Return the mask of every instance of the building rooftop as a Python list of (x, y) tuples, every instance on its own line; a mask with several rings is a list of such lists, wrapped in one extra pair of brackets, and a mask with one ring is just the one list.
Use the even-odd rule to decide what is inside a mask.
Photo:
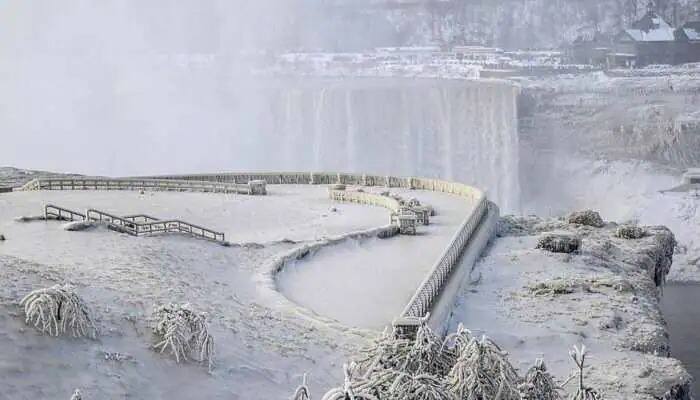
[(700, 21), (693, 21), (687, 23), (677, 30), (683, 34), (687, 40), (696, 41), (700, 41)]
[(629, 28), (623, 31), (635, 41), (644, 42), (656, 42), (675, 41), (674, 28), (660, 17), (657, 13), (652, 10), (650, 10), (643, 18), (636, 22)]

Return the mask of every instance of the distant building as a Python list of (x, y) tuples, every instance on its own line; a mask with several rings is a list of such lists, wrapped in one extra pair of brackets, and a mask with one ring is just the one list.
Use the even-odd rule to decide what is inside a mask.
[(627, 58), (632, 54), (636, 66), (644, 66), (652, 64), (675, 64), (677, 50), (675, 32), (674, 28), (655, 12), (651, 2), (649, 9), (643, 18), (633, 23), (631, 27), (623, 30), (615, 39), (615, 53), (622, 54)]
[(609, 68), (618, 67), (641, 67), (654, 64), (679, 64), (693, 62), (700, 62), (700, 21), (687, 23), (676, 30), (655, 11), (653, 2), (650, 2), (647, 12), (642, 18), (612, 37), (597, 33), (591, 38), (578, 37), (571, 46), (569, 50), (569, 57), (574, 63), (604, 66)]
[(700, 61), (700, 20), (687, 23), (675, 31), (675, 36), (677, 48), (676, 55), (676, 63), (683, 63), (696, 62)]
[(568, 52), (568, 56), (571, 62), (576, 64), (599, 65), (607, 65), (609, 55), (613, 50), (614, 46), (613, 41), (613, 37), (597, 32), (590, 38), (579, 36), (573, 43)]

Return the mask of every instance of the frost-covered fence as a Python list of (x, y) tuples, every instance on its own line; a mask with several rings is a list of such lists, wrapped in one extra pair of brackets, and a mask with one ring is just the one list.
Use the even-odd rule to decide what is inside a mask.
[(24, 185), (20, 190), (28, 191), (35, 190), (136, 190), (159, 191), (183, 191), (248, 194), (265, 194), (265, 189), (260, 187), (260, 183), (250, 184), (239, 184), (219, 182), (187, 180), (153, 179), (97, 178), (92, 177), (88, 178), (37, 178)]
[[(91, 209), (86, 212), (87, 221), (102, 222), (106, 223), (117, 230), (136, 236), (147, 234), (166, 233), (181, 233), (188, 234), (203, 239), (225, 243), (225, 234), (197, 225), (187, 222), (175, 219), (167, 220), (160, 220), (156, 218), (145, 215), (133, 215), (125, 217), (118, 216), (98, 210)], [(143, 220), (143, 222), (136, 222), (139, 220)]]
[(360, 204), (377, 206), (385, 208), (393, 212), (398, 212), (400, 208), (400, 204), (399, 201), (391, 197), (375, 194), (355, 191), (335, 190), (329, 190), (329, 198), (334, 201), (355, 203)]
[(44, 214), (46, 220), (51, 219), (66, 221), (83, 221), (86, 219), (86, 215), (81, 213), (51, 204), (45, 205)]
[(451, 240), (449, 245), (444, 251), (405, 308), (395, 323), (395, 327), (401, 332), (410, 334), (417, 329), (419, 321), (428, 317), (458, 262), (463, 251), (489, 211), (488, 203), (483, 196), (472, 213), (462, 224)]

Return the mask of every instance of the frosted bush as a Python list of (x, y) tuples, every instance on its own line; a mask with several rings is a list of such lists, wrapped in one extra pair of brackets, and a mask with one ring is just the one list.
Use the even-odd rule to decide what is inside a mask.
[(527, 371), (524, 381), (519, 387), (520, 395), (522, 400), (560, 400), (561, 396), (559, 392), (561, 390), (560, 386), (556, 384), (552, 375), (547, 370), (544, 360), (538, 359), (533, 367)]
[(632, 240), (635, 239), (639, 239), (644, 237), (648, 234), (644, 228), (634, 225), (620, 225), (615, 232), (615, 236), (619, 238)]
[(154, 328), (154, 332), (161, 340), (153, 347), (163, 353), (168, 347), (178, 363), (182, 360), (188, 360), (188, 355), (200, 362), (207, 362), (210, 371), (213, 365), (214, 347), (214, 338), (209, 334), (207, 318), (205, 313), (197, 313), (191, 309), (189, 304), (179, 305), (170, 303), (156, 308), (154, 315), (157, 322)]
[(574, 253), (579, 251), (582, 243), (580, 238), (569, 234), (558, 234), (550, 233), (548, 234), (543, 234), (539, 239), (536, 246), (537, 249), (541, 249), (555, 253)]
[(459, 355), (447, 378), (447, 384), (451, 391), (457, 395), (459, 399), (473, 400), (484, 399), (519, 400), (519, 394), (517, 390), (520, 380), (516, 371), (507, 358), (507, 354), (489, 339), (484, 336), (480, 339), (474, 337), (460, 325), (458, 332), (460, 339), (455, 349)]
[(458, 400), (454, 393), (448, 388), (440, 378), (430, 374), (421, 374), (417, 375), (401, 374), (393, 383), (389, 391), (388, 399), (395, 400)]
[(78, 389), (76, 389), (72, 395), (70, 399), (71, 400), (83, 400), (82, 394), (80, 390)]
[(82, 299), (74, 292), (72, 287), (65, 285), (56, 285), (49, 288), (39, 289), (31, 292), (21, 300), (20, 305), (24, 307), (26, 318), (26, 323), (32, 325), (41, 332), (53, 336), (59, 336), (68, 332), (75, 337), (89, 337), (94, 339), (98, 334), (89, 309)]
[(560, 399), (557, 386), (547, 372), (543, 362), (539, 362), (528, 373), (525, 379), (520, 378), (508, 359), (507, 354), (486, 337), (476, 338), (460, 324), (456, 332), (441, 341), (424, 323), (418, 329), (415, 340), (395, 336), (386, 332), (364, 354), (358, 364), (344, 365), (345, 381), (343, 387), (330, 390), (322, 400), (370, 399), (393, 400), (483, 400), (487, 399), (512, 400), (530, 399), (547, 400)]
[(575, 224), (588, 226), (595, 227), (599, 228), (604, 226), (605, 224), (602, 218), (598, 212), (590, 210), (585, 210), (583, 211), (575, 212), (571, 213), (568, 217), (568, 222), (571, 224)]

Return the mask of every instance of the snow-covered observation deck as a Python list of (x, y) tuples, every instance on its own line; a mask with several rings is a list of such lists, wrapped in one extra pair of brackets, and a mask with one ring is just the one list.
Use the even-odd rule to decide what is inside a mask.
[[(163, 179), (223, 182), (264, 181), (269, 185), (278, 184), (308, 184), (376, 186), (432, 191), (457, 195), (473, 202), (474, 208), (461, 224), (443, 252), (404, 309), (394, 322), (394, 326), (399, 334), (411, 335), (420, 323), (427, 322), (435, 332), (444, 334), (449, 313), (453, 305), (455, 295), (472, 266), (478, 258), (492, 236), (498, 213), (497, 207), (488, 201), (485, 193), (471, 186), (442, 180), (411, 177), (381, 176), (362, 174), (324, 173), (287, 173), (269, 172), (267, 173), (244, 173), (181, 175), (149, 177)], [(344, 191), (331, 191), (331, 197), (339, 200), (358, 201), (353, 196), (364, 197), (362, 202), (376, 204), (394, 211), (398, 210), (398, 204), (383, 196), (375, 196), (374, 200), (365, 193), (350, 194)], [(316, 245), (301, 251), (295, 250), (275, 262), (268, 277), (271, 288), (275, 288), (274, 276), (282, 270), (286, 263), (321, 246)], [(378, 234), (386, 235), (385, 230)]]
[[(338, 371), (328, 365), (339, 365), (395, 318), (400, 332), (409, 333), (418, 319), (429, 317), (429, 323), (438, 328), (448, 319), (443, 316), (454, 307), (453, 288), (460, 284), (473, 254), (481, 251), (495, 211), (482, 191), (465, 185), (432, 179), (373, 175), (301, 172), (297, 173), (241, 173), (132, 178), (128, 181), (173, 181), (182, 189), (164, 190), (128, 187), (96, 190), (78, 181), (44, 186), (53, 190), (22, 190), (0, 195), (0, 230), (8, 239), (0, 244), (0, 332), (8, 346), (22, 346), (23, 352), (7, 352), (6, 365), (25, 365), (21, 379), (10, 373), (0, 377), (0, 385), (19, 396), (39, 398), (43, 387), (70, 394), (76, 387), (105, 398), (140, 396), (192, 399), (203, 394), (213, 398), (226, 398), (233, 393), (244, 398), (256, 398), (262, 386), (268, 398), (282, 398), (300, 378), (289, 371), (308, 371), (314, 377), (313, 386), (327, 388), (339, 380)], [(83, 209), (108, 210), (110, 215), (141, 221), (134, 213), (175, 218), (221, 229), (232, 244), (229, 248), (174, 235), (155, 235), (136, 238), (97, 227), (88, 232), (68, 233), (57, 223), (18, 223), (14, 217), (35, 213), (48, 202), (83, 215)], [(25, 328), (23, 319), (14, 311), (16, 297), (40, 288), (68, 282), (97, 311), (96, 320), (103, 333), (99, 341), (63, 340), (43, 336)], [(217, 344), (214, 374), (205, 378), (199, 365), (177, 362), (150, 349), (152, 308), (169, 302), (190, 303), (193, 308), (207, 313)], [(376, 239), (397, 230), (389, 224), (391, 211), (399, 205), (394, 195), (404, 199), (415, 199), (436, 209), (429, 225), (418, 226), (418, 235), (397, 236), (387, 240)], [(251, 196), (218, 190), (205, 192), (184, 189), (187, 182), (200, 185), (244, 185), (255, 180), (265, 182), (267, 196)], [(304, 301), (306, 295), (360, 315), (384, 313), (372, 318), (383, 325), (355, 324)], [(325, 290), (293, 292), (280, 275), (294, 272), (287, 262), (297, 262), (302, 279), (312, 278)], [(348, 187), (344, 202), (331, 199), (328, 188), (339, 182)], [(56, 369), (54, 352), (46, 352), (50, 348), (72, 357)], [(174, 380), (193, 383), (172, 391), (168, 383)], [(362, 196), (368, 202), (356, 203), (346, 196)], [(117, 372), (122, 378), (117, 382), (110, 378)]]

